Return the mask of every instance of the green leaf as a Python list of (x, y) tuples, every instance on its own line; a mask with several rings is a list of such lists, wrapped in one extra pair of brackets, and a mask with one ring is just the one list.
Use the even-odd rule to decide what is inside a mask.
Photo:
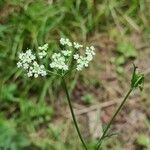
[(9, 102), (16, 101), (16, 99), (14, 95), (15, 95), (17, 89), (17, 85), (13, 83), (11, 83), (7, 85), (3, 85), (1, 89), (1, 96), (0, 94), (1, 99), (0, 100), (1, 100)]
[(0, 146), (1, 147), (4, 149), (9, 150), (19, 150), (24, 148), (30, 145), (30, 143), (29, 138), (25, 135), (23, 131), (17, 130), (16, 122), (15, 121), (11, 119), (12, 120), (7, 120), (4, 118), (0, 118)]
[(95, 99), (93, 95), (91, 94), (86, 94), (81, 97), (82, 101), (86, 103), (87, 104), (92, 104)]
[(115, 57), (111, 58), (111, 62), (115, 64), (116, 65), (123, 65), (125, 62), (125, 57), (123, 56), (117, 56), (119, 57)]
[(133, 45), (129, 44), (131, 43), (122, 42), (120, 43), (119, 43), (117, 47), (117, 51), (122, 54), (126, 57), (128, 58), (132, 57), (136, 57), (137, 56), (137, 52)]
[(138, 73), (137, 68), (133, 63), (133, 67), (134, 66), (131, 82), (131, 87), (137, 89), (135, 88), (139, 88), (142, 92), (143, 89), (144, 83), (144, 75), (140, 73)]
[(138, 136), (136, 142), (138, 145), (148, 147), (146, 148), (150, 148), (150, 141), (149, 137), (143, 134), (142, 134)]

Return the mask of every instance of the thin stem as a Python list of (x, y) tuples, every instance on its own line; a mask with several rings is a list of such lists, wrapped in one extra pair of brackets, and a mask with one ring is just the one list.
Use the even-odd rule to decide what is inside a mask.
[(107, 135), (107, 131), (108, 131), (115, 118), (119, 112), (122, 108), (124, 104), (129, 96), (133, 89), (134, 88), (130, 88), (130, 89), (121, 103), (116, 111), (108, 124), (105, 129), (100, 139), (99, 140), (98, 145), (96, 149), (97, 150), (99, 150), (103, 140), (106, 136)]
[(51, 74), (56, 75), (61, 77), (61, 75), (56, 73), (49, 70), (45, 70)]
[(73, 120), (75, 127), (77, 131), (79, 137), (85, 149), (86, 150), (87, 150), (86, 144), (85, 143), (80, 132), (77, 122), (75, 116), (71, 102), (70, 98), (66, 84), (65, 80), (62, 76), (62, 85), (65, 91), (67, 98), (69, 106)]

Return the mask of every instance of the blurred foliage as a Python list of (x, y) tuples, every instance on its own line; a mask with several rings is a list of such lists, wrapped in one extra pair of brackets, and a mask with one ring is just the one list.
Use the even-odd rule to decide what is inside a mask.
[(123, 43), (120, 42), (117, 47), (117, 51), (125, 57), (129, 58), (132, 57), (136, 57), (137, 56), (137, 52), (135, 48), (129, 43), (125, 43), (121, 42)]
[(117, 57), (113, 57), (111, 58), (111, 62), (116, 65), (116, 69), (118, 73), (123, 73), (123, 66), (127, 61), (128, 60), (132, 58), (136, 58), (137, 56), (137, 51), (131, 43), (125, 42), (119, 42), (116, 48), (117, 48), (116, 50), (118, 53)]
[(140, 134), (137, 138), (136, 143), (141, 146), (141, 147), (143, 150), (147, 150), (150, 149), (150, 140), (148, 136), (143, 134)]
[(14, 121), (15, 120), (9, 120), (9, 121), (2, 118), (0, 120), (0, 134), (1, 132), (0, 139), (0, 145), (3, 149), (8, 150), (6, 149), (17, 150), (23, 149), (28, 146), (29, 146), (30, 142), (26, 135), (25, 134), (25, 133), (17, 131), (16, 124)]
[(81, 97), (81, 100), (86, 104), (92, 104), (93, 103), (95, 98), (94, 97), (92, 94), (88, 94), (88, 93), (84, 95)]
[[(28, 48), (32, 48), (36, 50), (38, 46), (45, 43), (49, 43), (49, 48), (48, 55), (50, 56), (53, 51), (58, 48), (58, 41), (61, 35), (66, 35), (72, 39), (85, 42), (89, 40), (92, 35), (96, 32), (108, 32), (117, 26), (122, 26), (121, 35), (115, 33), (118, 38), (122, 38), (127, 34), (133, 31), (141, 31), (148, 35), (150, 31), (148, 30), (150, 18), (147, 9), (148, 9), (147, 0), (123, 0), (121, 1), (115, 0), (48, 0), (0, 0), (0, 73), (0, 121), (0, 149), (9, 150), (19, 150), (26, 149), (45, 150), (49, 149), (56, 150), (64, 150), (69, 149), (76, 150), (81, 148), (76, 133), (70, 132), (73, 134), (68, 136), (64, 143), (64, 135), (62, 134), (67, 127), (67, 125), (52, 126), (51, 122), (55, 113), (54, 106), (48, 104), (53, 104), (59, 96), (60, 91), (60, 80), (52, 76), (47, 79), (29, 79), (24, 76), (21, 71), (16, 68), (17, 57), (17, 53)], [(129, 57), (136, 57), (137, 53), (136, 49), (131, 44), (118, 41), (117, 47), (116, 51), (120, 54), (112, 61), (119, 67), (125, 63)], [(91, 104), (93, 99), (93, 95), (89, 94), (83, 96), (83, 101), (86, 103)], [(72, 82), (68, 82), (68, 86), (73, 87), (76, 82), (72, 80)], [(89, 147), (93, 149), (95, 141), (91, 143), (89, 141)], [(43, 131), (39, 131), (42, 127)], [(48, 58), (46, 63), (48, 64)]]

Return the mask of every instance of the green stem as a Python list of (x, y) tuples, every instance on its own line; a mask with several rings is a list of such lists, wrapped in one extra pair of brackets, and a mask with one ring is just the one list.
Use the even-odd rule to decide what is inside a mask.
[(75, 116), (71, 102), (68, 90), (66, 84), (65, 80), (62, 76), (62, 85), (65, 91), (67, 98), (69, 106), (73, 120), (75, 127), (77, 131), (79, 137), (85, 149), (86, 150), (87, 150), (86, 144), (85, 143), (80, 132), (77, 122)]
[(100, 139), (99, 140), (98, 145), (96, 149), (97, 150), (99, 150), (101, 146), (103, 140), (106, 136), (109, 129), (115, 118), (119, 112), (122, 108), (124, 104), (129, 96), (133, 89), (134, 88), (130, 88), (130, 89), (121, 103), (116, 111), (108, 124), (105, 129)]

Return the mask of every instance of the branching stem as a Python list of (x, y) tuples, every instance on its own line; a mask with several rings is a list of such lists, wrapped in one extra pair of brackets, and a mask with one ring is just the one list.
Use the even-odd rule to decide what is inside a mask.
[(121, 103), (116, 111), (108, 124), (105, 129), (100, 139), (99, 140), (98, 144), (97, 145), (96, 150), (99, 150), (101, 146), (103, 140), (106, 136), (109, 129), (115, 118), (119, 112), (122, 108), (124, 104), (129, 96), (133, 89), (134, 88), (130, 88), (130, 89)]

